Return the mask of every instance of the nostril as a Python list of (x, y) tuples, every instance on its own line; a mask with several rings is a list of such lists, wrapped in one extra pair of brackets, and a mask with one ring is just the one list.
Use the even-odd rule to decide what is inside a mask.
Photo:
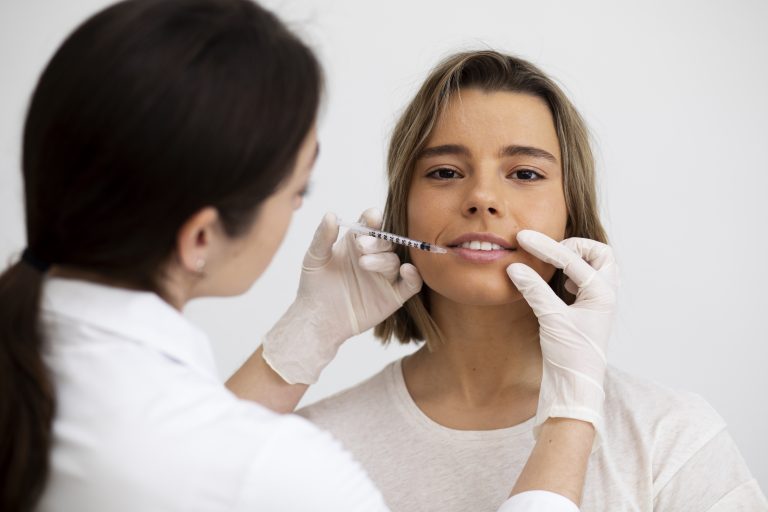
[(468, 209), (469, 213), (471, 213), (473, 214), (477, 212), (477, 207), (471, 207)]
[(497, 209), (492, 207), (489, 207), (488, 210), (491, 214), (495, 214), (497, 213)]

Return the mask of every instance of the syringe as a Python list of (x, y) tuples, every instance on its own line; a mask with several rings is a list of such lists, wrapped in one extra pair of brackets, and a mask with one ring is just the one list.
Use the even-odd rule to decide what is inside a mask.
[(370, 228), (361, 224), (356, 224), (346, 223), (339, 220), (338, 225), (356, 233), (362, 234), (374, 237), (394, 243), (438, 254), (444, 254), (449, 253), (447, 249), (443, 247), (425, 242), (411, 239), (398, 235)]

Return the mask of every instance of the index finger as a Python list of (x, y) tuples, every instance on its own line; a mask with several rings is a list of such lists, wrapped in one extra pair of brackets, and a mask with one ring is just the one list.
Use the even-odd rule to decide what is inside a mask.
[(374, 229), (381, 229), (383, 217), (382, 212), (377, 208), (373, 207), (367, 209), (362, 213), (358, 222), (361, 224)]
[[(353, 242), (357, 250), (362, 254), (372, 254), (391, 251), (393, 246), (389, 241), (371, 236), (350, 232), (348, 235)], [(369, 208), (362, 213), (358, 221), (359, 225), (377, 230), (381, 229), (382, 223), (382, 213), (379, 209), (375, 208)]]
[(589, 284), (596, 272), (581, 256), (566, 246), (539, 232), (531, 230), (523, 230), (517, 233), (517, 241), (522, 248), (543, 261), (561, 269), (574, 283), (580, 289)]
[(332, 248), (338, 236), (339, 229), (336, 220), (336, 216), (332, 213), (328, 212), (324, 216), (315, 233), (309, 248), (306, 253), (303, 263), (304, 268), (310, 269), (322, 267), (331, 259), (332, 253)]
[(594, 269), (599, 271), (611, 264), (615, 263), (615, 259), (611, 247), (603, 243), (591, 239), (575, 237), (562, 240), (561, 244), (571, 249), (589, 263)]

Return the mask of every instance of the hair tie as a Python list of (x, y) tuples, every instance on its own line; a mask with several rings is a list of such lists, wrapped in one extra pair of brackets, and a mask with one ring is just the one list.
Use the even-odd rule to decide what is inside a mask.
[(52, 265), (38, 258), (31, 252), (29, 248), (25, 248), (21, 256), (21, 260), (34, 268), (42, 273), (46, 273), (50, 267)]

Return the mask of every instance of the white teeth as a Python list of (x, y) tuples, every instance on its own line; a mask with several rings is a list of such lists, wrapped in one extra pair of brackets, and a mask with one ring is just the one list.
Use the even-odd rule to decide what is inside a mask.
[(490, 251), (493, 250), (504, 250), (504, 248), (500, 245), (485, 241), (471, 241), (462, 243), (459, 247), (474, 250)]

